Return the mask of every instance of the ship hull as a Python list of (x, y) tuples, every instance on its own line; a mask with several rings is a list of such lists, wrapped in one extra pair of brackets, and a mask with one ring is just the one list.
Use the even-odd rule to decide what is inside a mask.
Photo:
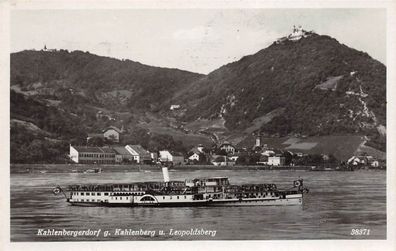
[(211, 202), (210, 205), (213, 206), (271, 206), (298, 205), (302, 205), (302, 198), (292, 198), (290, 199), (276, 199), (256, 200), (252, 200), (232, 201), (221, 201)]
[(215, 177), (182, 181), (146, 182), (119, 184), (99, 184), (77, 185), (69, 186), (69, 197), (64, 193), (60, 187), (57, 187), (52, 191), (57, 194), (62, 192), (69, 203), (75, 206), (95, 206), (118, 207), (193, 207), (232, 206), (256, 206), (301, 205), (303, 202), (303, 194), (308, 193), (308, 189), (303, 187), (302, 178), (293, 182), (293, 187), (285, 190), (279, 190), (275, 184), (258, 184), (230, 185), (227, 177)]
[(116, 203), (94, 202), (69, 202), (72, 206), (99, 207), (104, 207), (102, 206), (109, 207), (200, 207), (204, 206), (211, 207), (228, 207), (265, 206), (285, 206), (302, 205), (303, 201), (302, 195), (301, 197), (289, 198), (279, 199), (281, 198), (257, 199), (246, 199), (212, 200), (206, 201), (184, 202), (170, 202), (148, 203), (132, 203), (128, 202), (124, 203)]

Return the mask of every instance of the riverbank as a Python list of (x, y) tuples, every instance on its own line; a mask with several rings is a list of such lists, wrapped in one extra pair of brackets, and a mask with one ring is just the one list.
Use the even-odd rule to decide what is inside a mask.
[[(154, 165), (114, 165), (103, 165), (81, 164), (11, 164), (10, 169), (10, 173), (84, 173), (107, 172), (128, 172), (151, 171), (161, 171), (161, 167)], [(308, 171), (312, 171), (313, 167), (311, 166), (265, 166), (261, 165), (225, 166), (203, 165), (179, 165), (168, 168), (171, 170), (285, 170)], [(317, 171), (349, 171), (347, 170), (342, 170), (313, 168)]]

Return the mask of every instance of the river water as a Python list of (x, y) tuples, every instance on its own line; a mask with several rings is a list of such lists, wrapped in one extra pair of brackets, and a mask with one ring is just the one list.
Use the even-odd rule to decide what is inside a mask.
[[(386, 171), (327, 172), (232, 170), (178, 170), (169, 172), (172, 180), (183, 180), (187, 178), (218, 176), (227, 176), (232, 184), (255, 183), (276, 183), (279, 188), (290, 188), (294, 179), (301, 178), (310, 191), (304, 198), (304, 204), (300, 206), (205, 207), (160, 208), (124, 207), (87, 207), (69, 206), (62, 195), (54, 196), (51, 189), (56, 185), (64, 186), (76, 183), (96, 183), (148, 181), (159, 181), (163, 178), (161, 172), (153, 171), (90, 174), (76, 173), (43, 173), (11, 174), (11, 241), (91, 241), (100, 240), (104, 241), (125, 240), (284, 240), (307, 239), (386, 239)], [(76, 231), (83, 230), (92, 230), (75, 236), (67, 236), (43, 235), (47, 229)], [(368, 229), (365, 235), (351, 234), (354, 229)], [(130, 231), (117, 235), (118, 229)], [(91, 231), (100, 231), (96, 237)], [(165, 233), (160, 235), (159, 230)]]

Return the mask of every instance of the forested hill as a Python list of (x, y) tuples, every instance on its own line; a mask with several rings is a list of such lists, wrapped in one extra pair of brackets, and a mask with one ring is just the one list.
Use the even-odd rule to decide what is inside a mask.
[(59, 50), (25, 51), (11, 54), (11, 163), (48, 163), (59, 162), (64, 163), (67, 159), (69, 144), (78, 145), (85, 144), (88, 133), (97, 133), (108, 126), (124, 127), (127, 132), (123, 137), (123, 143), (141, 144), (151, 150), (171, 147), (175, 150), (184, 149), (182, 145), (170, 136), (150, 133), (146, 125), (151, 120), (147, 117), (162, 110), (170, 110), (162, 104), (171, 97), (175, 91), (186, 86), (191, 82), (201, 77), (202, 75), (175, 69), (171, 69), (148, 66), (128, 60), (120, 60), (94, 55), (87, 52)]
[(56, 99), (61, 99), (70, 93), (97, 105), (103, 105), (112, 109), (121, 110), (127, 110), (131, 108), (145, 109), (155, 111), (162, 108), (162, 104), (177, 90), (181, 89), (189, 83), (201, 77), (202, 75), (176, 69), (153, 67), (129, 60), (122, 60), (94, 55), (87, 52), (77, 51), (69, 52), (65, 50), (52, 50), (50, 51), (24, 51), (11, 54), (11, 86), (35, 94), (51, 96)]
[[(190, 87), (183, 90), (176, 94), (173, 103), (177, 100), (184, 105), (185, 111), (182, 118), (187, 121), (193, 121), (199, 118), (224, 119), (226, 128), (234, 131), (257, 132), (272, 135), (319, 135), (352, 134), (369, 135), (376, 137), (383, 135), (386, 124), (386, 67), (378, 61), (370, 57), (367, 53), (356, 50), (340, 43), (334, 38), (314, 33), (310, 33), (296, 41), (284, 40), (275, 42), (271, 45), (253, 55), (247, 56), (238, 61), (224, 66), (204, 77), (192, 83)], [(382, 139), (383, 147), (386, 142)]]
[[(282, 39), (252, 55), (246, 56), (235, 62), (223, 66), (207, 75), (200, 74), (174, 69), (153, 67), (129, 60), (121, 60), (94, 55), (87, 52), (59, 50), (25, 51), (11, 54), (11, 161), (24, 163), (55, 162), (63, 158), (70, 144), (83, 144), (88, 133), (93, 133), (111, 125), (125, 128), (128, 134), (123, 137), (126, 143), (140, 144), (150, 149), (188, 150), (191, 146), (214, 139), (219, 142), (237, 137), (240, 142), (253, 134), (259, 134), (271, 137), (298, 137), (344, 135), (364, 137), (364, 143), (384, 152), (386, 145), (386, 67), (366, 53), (349, 47), (328, 36), (307, 32), (299, 39)], [(170, 111), (171, 105), (176, 105), (177, 109)]]

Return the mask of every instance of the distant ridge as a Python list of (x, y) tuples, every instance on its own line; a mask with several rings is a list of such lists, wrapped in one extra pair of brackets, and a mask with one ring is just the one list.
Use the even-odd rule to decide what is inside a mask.
[(246, 56), (237, 61), (223, 66), (206, 75), (175, 69), (155, 67), (128, 60), (121, 60), (94, 55), (87, 52), (61, 50), (23, 51), (11, 54), (11, 162), (37, 163), (52, 155), (50, 162), (62, 158), (70, 143), (84, 144), (87, 133), (100, 131), (107, 126), (125, 127), (130, 133), (126, 139), (128, 143), (139, 144), (152, 149), (164, 147), (178, 151), (200, 143), (207, 145), (226, 140), (234, 143), (251, 141), (254, 135), (277, 139), (324, 137), (335, 138), (330, 142), (316, 138), (319, 143), (311, 151), (328, 150), (343, 156), (337, 149), (343, 149), (337, 137), (351, 139), (351, 144), (359, 146), (364, 138), (365, 144), (359, 150), (374, 152), (380, 150), (379, 156), (386, 151), (386, 67), (366, 53), (348, 47), (328, 36), (305, 30), (301, 27), (294, 27), (292, 33), (275, 41), (268, 47), (252, 55)]

